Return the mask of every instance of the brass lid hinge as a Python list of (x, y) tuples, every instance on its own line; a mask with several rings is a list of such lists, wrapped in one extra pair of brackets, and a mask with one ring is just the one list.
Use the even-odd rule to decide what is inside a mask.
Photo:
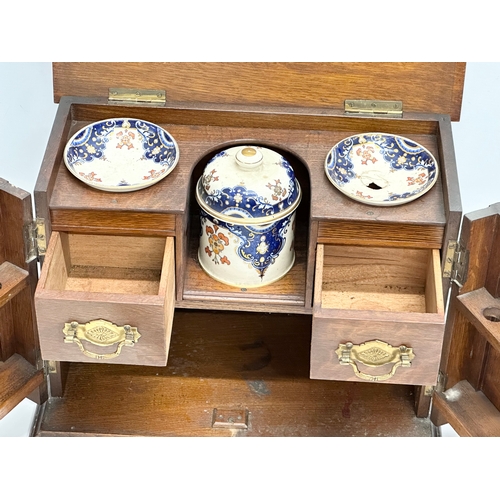
[(42, 218), (36, 218), (36, 219), (24, 225), (23, 232), (24, 232), (25, 254), (25, 261), (28, 263), (40, 257), (45, 256), (47, 246), (45, 220)]
[(467, 279), (469, 260), (469, 251), (462, 245), (459, 242), (451, 240), (447, 245), (445, 261), (443, 271), (443, 277), (449, 278), (461, 288)]
[(52, 375), (50, 374), (55, 374), (58, 372), (57, 367), (57, 362), (55, 361), (44, 361), (44, 372), (45, 376)]
[(356, 114), (374, 116), (378, 116), (403, 117), (403, 105), (402, 101), (392, 101), (370, 100), (345, 100), (344, 105), (345, 114)]
[(110, 102), (131, 103), (138, 103), (146, 105), (153, 105), (158, 106), (165, 105), (166, 101), (166, 92), (163, 90), (139, 89), (118, 88), (109, 88), (108, 99)]

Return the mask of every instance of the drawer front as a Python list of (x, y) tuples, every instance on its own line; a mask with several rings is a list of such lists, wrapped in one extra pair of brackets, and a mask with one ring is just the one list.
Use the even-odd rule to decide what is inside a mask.
[[(116, 241), (108, 236), (92, 238), (86, 250), (81, 248), (68, 250), (72, 239), (53, 231), (35, 297), (35, 303), (42, 358), (46, 360), (165, 366), (167, 362), (175, 300), (174, 279), (175, 271), (173, 238), (142, 239), (135, 237), (118, 237)], [(128, 262), (125, 254), (120, 258), (119, 251), (128, 246)], [(101, 249), (97, 259), (91, 253)], [(103, 244), (108, 245), (103, 252)]]
[[(42, 299), (37, 300), (37, 309), (42, 359), (47, 360), (83, 362), (100, 362), (120, 364), (132, 364), (158, 366), (165, 366), (167, 360), (169, 336), (166, 331), (168, 327), (165, 317), (165, 309), (159, 304), (141, 304), (126, 300), (121, 303), (115, 303), (85, 300), (59, 299)], [(127, 343), (125, 325), (131, 326), (130, 339)], [(71, 323), (75, 323), (73, 329)]]
[(396, 318), (382, 319), (383, 313), (376, 313), (372, 319), (354, 319), (344, 312), (339, 311), (339, 318), (313, 316), (310, 375), (312, 379), (351, 381), (361, 381), (402, 384), (423, 385), (436, 385), (444, 331), (443, 322), (434, 323), (426, 321), (403, 321)]

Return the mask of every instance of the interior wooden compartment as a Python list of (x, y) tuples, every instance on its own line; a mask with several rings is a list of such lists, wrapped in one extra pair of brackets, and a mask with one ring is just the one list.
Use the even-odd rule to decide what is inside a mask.
[(319, 245), (318, 266), (322, 266), (319, 275), (321, 289), (319, 299), (321, 309), (341, 309), (406, 312), (417, 313), (444, 313), (440, 271), (440, 254), (438, 249), (375, 247), (332, 245)]
[[(265, 299), (268, 304), (305, 307), (306, 285), (307, 253), (310, 217), (310, 183), (309, 176), (306, 166), (294, 155), (288, 151), (283, 151), (279, 145), (252, 141), (237, 141), (232, 143), (220, 146), (204, 155), (195, 166), (191, 176), (189, 204), (189, 235), (187, 269), (185, 277), (183, 298), (187, 300), (208, 300), (218, 302), (224, 301), (253, 302)], [(289, 162), (301, 187), (302, 199), (296, 211), (296, 216), (294, 238), (295, 260), (293, 267), (284, 277), (277, 281), (264, 287), (250, 288), (240, 288), (224, 284), (210, 277), (201, 267), (198, 261), (198, 255), (199, 237), (201, 229), (200, 216), (200, 207), (196, 201), (194, 193), (198, 180), (202, 175), (208, 161), (218, 152), (239, 144), (264, 146), (274, 150), (285, 157)]]
[(166, 238), (58, 233), (60, 238), (55, 238), (53, 257), (50, 262), (45, 285), (45, 290), (73, 291), (103, 293), (157, 295), (159, 292)]
[[(167, 367), (118, 366), (76, 363), (65, 364), (67, 379), (62, 397), (49, 399), (39, 420), (36, 434), (41, 436), (70, 435), (223, 436), (431, 436), (432, 428), (428, 418), (414, 418), (414, 387), (406, 385), (363, 384), (314, 380), (309, 379), (309, 351), (311, 340), (311, 315), (274, 314), (189, 310), (177, 310), (174, 319)], [(227, 417), (235, 414), (249, 417), (247, 426), (232, 426)], [(226, 426), (214, 426), (214, 409), (226, 416)]]
[[(440, 143), (451, 129), (449, 119), (440, 115), (408, 114), (401, 120), (382, 117), (347, 116), (340, 110), (309, 109), (183, 104), (169, 104), (165, 107), (149, 107), (138, 105), (109, 104), (105, 99), (62, 98), (52, 137), (56, 144), (49, 144), (47, 161), (54, 165), (50, 178), (40, 178), (36, 189), (46, 206), (54, 230), (62, 231), (75, 230), (79, 232), (95, 231), (95, 214), (113, 220), (125, 212), (132, 222), (116, 222), (112, 231), (135, 231), (142, 234), (155, 234), (160, 225), (150, 222), (151, 216), (178, 214), (175, 228), (176, 248), (177, 307), (202, 308), (219, 308), (220, 304), (230, 302), (235, 309), (250, 310), (261, 309), (279, 312), (310, 312), (312, 305), (315, 227), (310, 221), (334, 220), (383, 224), (387, 222), (430, 225), (444, 227), (446, 223), (446, 171), (442, 167), (436, 186), (422, 198), (402, 207), (387, 207), (371, 209), (344, 196), (331, 185), (324, 172), (324, 162), (330, 148), (338, 141), (352, 134), (370, 131), (378, 131), (406, 136), (427, 147), (445, 166)], [(192, 191), (205, 159), (217, 151), (238, 143), (250, 143), (268, 145), (295, 159), (297, 170), (305, 195), (297, 211), (296, 238), (297, 259), (293, 269), (284, 279), (261, 290), (243, 291), (217, 283), (203, 272), (196, 262), (198, 210)], [(62, 160), (62, 151), (66, 142), (72, 134), (91, 122), (118, 116), (130, 116), (152, 121), (167, 129), (175, 138), (181, 151), (179, 163), (171, 174), (161, 182), (145, 190), (129, 193), (106, 193), (90, 188), (69, 173)]]

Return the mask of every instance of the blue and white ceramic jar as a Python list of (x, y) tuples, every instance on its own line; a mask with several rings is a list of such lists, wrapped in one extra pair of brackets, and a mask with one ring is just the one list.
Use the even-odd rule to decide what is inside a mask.
[(288, 273), (295, 261), (294, 240), (294, 225), (296, 209), (301, 199), (300, 186), (288, 161), (278, 153), (267, 148), (256, 146), (236, 146), (223, 151), (214, 156), (207, 164), (196, 186), (196, 198), (201, 210), (201, 230), (198, 256), (201, 267), (213, 278), (226, 284), (241, 288), (260, 287), (277, 281)]

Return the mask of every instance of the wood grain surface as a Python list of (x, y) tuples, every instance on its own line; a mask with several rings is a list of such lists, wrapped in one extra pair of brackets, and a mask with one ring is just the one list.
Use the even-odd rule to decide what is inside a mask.
[(44, 381), (44, 377), (43, 370), (38, 370), (31, 364), (18, 354), (14, 354), (4, 362), (0, 362), (0, 420), (25, 398), (38, 388)]
[(10, 409), (27, 396), (39, 404), (47, 399), (47, 387), (41, 371), (42, 365), (35, 316), (33, 297), (38, 278), (36, 260), (26, 263), (24, 227), (33, 220), (31, 198), (29, 193), (12, 185), (0, 177), (0, 269), (0, 280), (3, 284), (0, 290), (0, 360), (15, 368), (6, 368), (4, 382), (9, 390), (15, 387), (13, 399), (4, 392), (0, 396), (0, 406), (4, 397), (9, 398), (7, 405)]
[[(428, 419), (415, 418), (412, 386), (328, 382), (309, 379), (310, 316), (180, 310), (175, 314), (168, 365), (162, 368), (70, 363), (64, 397), (51, 399), (47, 404), (38, 429), (38, 435), (134, 435), (157, 436), (431, 436), (431, 427)], [(248, 428), (226, 427), (213, 427), (214, 409), (227, 413), (248, 412)]]
[[(459, 205), (455, 157), (448, 150), (452, 145), (450, 117), (459, 118), (465, 66), (459, 63), (402, 63), (366, 64), (320, 63), (224, 64), (54, 63), (54, 96), (60, 104), (35, 190), (37, 213), (47, 218), (48, 236), (54, 228), (83, 233), (158, 235), (175, 234), (176, 307), (168, 367), (154, 368), (82, 363), (61, 363), (61, 372), (68, 373), (66, 389), (59, 383), (60, 400), (52, 399), (47, 405), (40, 433), (179, 435), (332, 435), (427, 435), (429, 421), (415, 421), (410, 385), (342, 383), (309, 380), (309, 354), (311, 335), (311, 312), (318, 226), (326, 221), (340, 224), (322, 233), (328, 238), (341, 238), (342, 244), (358, 242), (355, 231), (362, 232), (367, 245), (440, 248), (458, 231), (458, 225), (447, 227)], [(247, 294), (221, 290), (202, 278), (194, 258), (197, 207), (192, 195), (195, 183), (211, 155), (234, 144), (259, 144), (274, 148), (289, 159), (306, 194), (297, 214), (300, 223), (297, 267), (278, 288), (247, 299)], [(68, 173), (61, 155), (68, 137), (92, 121), (118, 116), (134, 116), (160, 124), (174, 136), (181, 150), (179, 163), (167, 178), (148, 189), (133, 193), (104, 193), (88, 187)], [(441, 174), (434, 189), (414, 202), (396, 207), (368, 207), (349, 199), (334, 188), (324, 174), (324, 162), (329, 149), (345, 136), (368, 131), (377, 131), (402, 135), (426, 146), (439, 161)], [(404, 326), (401, 335), (391, 331), (389, 337), (396, 342), (408, 332), (418, 345), (417, 380), (402, 377), (403, 383), (432, 384), (441, 337), (436, 313), (395, 313)], [(398, 99), (401, 94), (405, 110), (403, 118), (346, 116), (342, 109), (345, 98)], [(167, 90), (167, 105), (159, 107), (107, 103), (108, 87), (145, 86)], [(255, 366), (248, 360), (242, 365), (258, 371), (264, 362), (263, 379), (247, 381), (233, 360), (235, 345), (257, 346), (243, 350), (246, 357), (262, 347), (260, 338), (272, 346), (272, 361), (268, 361), (267, 349)], [(251, 425), (246, 431), (211, 427), (214, 408), (248, 409)], [(347, 396), (361, 406), (355, 421), (321, 420), (325, 412), (341, 410), (342, 417), (351, 413), (345, 399), (346, 391), (358, 391), (359, 398)], [(363, 310), (356, 319), (345, 310), (338, 319), (340, 325), (355, 320), (384, 323), (385, 318)], [(116, 277), (108, 273), (104, 302), (97, 307), (103, 314), (119, 304), (108, 291)], [(358, 423), (374, 412), (376, 426), (392, 423), (392, 429), (360, 429)], [(127, 314), (143, 317), (145, 298), (129, 305)], [(79, 289), (88, 276), (83, 269), (68, 285)], [(193, 308), (257, 310), (251, 313), (197, 311)], [(303, 409), (321, 419), (301, 424)], [(220, 399), (207, 409), (205, 389)], [(73, 312), (79, 308), (77, 300), (67, 303)], [(435, 292), (424, 299), (439, 304)], [(407, 423), (406, 409), (410, 409), (412, 424)], [(271, 311), (302, 314), (267, 314)], [(63, 271), (68, 258), (61, 257)], [(204, 346), (206, 352), (198, 353), (198, 346)], [(248, 390), (261, 404), (248, 397)], [(352, 223), (355, 230), (344, 231)]]
[[(469, 252), (468, 275), (463, 287), (453, 286), (452, 290), (441, 365), (441, 370), (444, 375), (444, 389), (450, 390), (464, 384), (469, 391), (479, 391), (469, 398), (470, 404), (455, 404), (438, 392), (435, 397), (437, 403), (433, 409), (431, 418), (436, 423), (447, 419), (459, 428), (465, 428), (469, 425), (474, 405), (484, 405), (478, 398), (484, 398), (492, 408), (500, 408), (500, 393), (496, 382), (500, 373), (500, 332), (497, 325), (500, 320), (499, 300), (497, 298), (500, 268), (498, 251), (498, 234), (500, 226), (500, 204), (495, 204), (486, 209), (467, 214), (464, 218), (461, 234), (461, 242)], [(470, 431), (484, 435), (500, 435), (498, 430), (479, 430)], [(489, 427), (488, 410), (485, 415), (478, 415), (478, 419), (485, 417), (484, 426)], [(469, 431), (463, 430), (468, 436)]]
[(157, 89), (166, 91), (167, 102), (241, 103), (263, 105), (270, 104), (331, 107), (342, 109), (346, 99), (400, 100), (404, 102), (404, 109), (409, 111), (432, 112), (451, 115), (454, 120), (458, 120), (460, 116), (465, 70), (464, 63), (307, 63), (276, 62), (272, 63), (70, 63), (53, 63), (54, 95), (55, 102), (59, 102), (61, 96), (82, 96), (107, 97), (109, 88), (114, 87)]
[[(412, 347), (415, 357), (409, 368), (399, 367), (393, 377), (381, 383), (388, 384), (409, 384), (434, 386), (437, 380), (444, 326), (444, 318), (434, 314), (434, 322), (427, 321), (431, 318), (423, 318), (424, 314), (418, 314), (411, 320), (403, 313), (377, 313), (368, 310), (364, 315), (359, 313), (355, 315), (348, 311), (339, 313), (339, 317), (326, 318), (314, 315), (312, 326), (311, 357), (311, 378), (323, 380), (355, 381), (370, 384), (374, 382), (361, 381), (355, 374), (351, 366), (340, 365), (336, 352), (340, 345), (349, 342), (358, 345), (373, 340), (380, 340), (396, 347), (402, 346)], [(391, 372), (392, 365), (372, 368), (359, 365), (359, 370), (369, 375), (379, 376)], [(418, 316), (423, 320), (418, 321)]]
[[(265, 145), (284, 153), (298, 174), (309, 181), (311, 197), (311, 218), (370, 221), (380, 223), (392, 222), (444, 226), (446, 221), (442, 188), (442, 179), (438, 179), (436, 186), (422, 197), (409, 204), (395, 207), (368, 207), (352, 200), (340, 193), (328, 180), (324, 172), (324, 161), (331, 147), (346, 136), (373, 130), (403, 135), (425, 146), (437, 157), (439, 149), (436, 133), (439, 116), (428, 115), (399, 120), (379, 118), (365, 119), (348, 117), (333, 111), (327, 113), (316, 110), (310, 112), (274, 110), (252, 112), (228, 111), (223, 108), (210, 110), (165, 108), (159, 109), (132, 106), (128, 107), (108, 105), (100, 106), (90, 100), (85, 120), (72, 120), (67, 135), (61, 139), (64, 143), (76, 132), (92, 121), (129, 114), (154, 122), (168, 130), (176, 138), (180, 151), (179, 163), (169, 176), (147, 189), (129, 193), (109, 193), (90, 188), (70, 174), (63, 163), (58, 136), (49, 141), (46, 164), (53, 161), (51, 170), (40, 172), (38, 189), (49, 188), (49, 178), (55, 184), (49, 200), (50, 210), (79, 211), (99, 210), (113, 212), (187, 213), (188, 207), (188, 196), (202, 171), (203, 164), (215, 153), (232, 145), (249, 143)], [(70, 106), (68, 113), (79, 114), (85, 100), (81, 99)], [(56, 155), (48, 151), (60, 150)]]
[[(105, 361), (109, 363), (124, 363), (165, 366), (167, 359), (175, 297), (175, 282), (174, 245), (173, 238), (156, 238), (121, 236), (69, 234), (53, 232), (35, 296), (42, 355), (44, 360), (94, 362), (98, 361), (83, 354), (77, 345), (64, 343), (63, 327), (74, 320), (82, 325), (94, 320), (103, 319), (119, 326), (130, 325), (137, 328), (141, 337), (133, 347), (124, 347), (119, 356)], [(90, 345), (86, 349), (97, 354), (108, 354), (115, 351), (116, 345), (102, 347)]]
[(437, 410), (441, 412), (443, 417), (446, 422), (450, 423), (453, 428), (460, 436), (469, 437), (496, 437), (500, 436), (500, 413), (484, 394), (480, 391), (476, 391), (465, 379), (447, 390), (445, 393), (436, 393), (434, 399), (434, 404)]

